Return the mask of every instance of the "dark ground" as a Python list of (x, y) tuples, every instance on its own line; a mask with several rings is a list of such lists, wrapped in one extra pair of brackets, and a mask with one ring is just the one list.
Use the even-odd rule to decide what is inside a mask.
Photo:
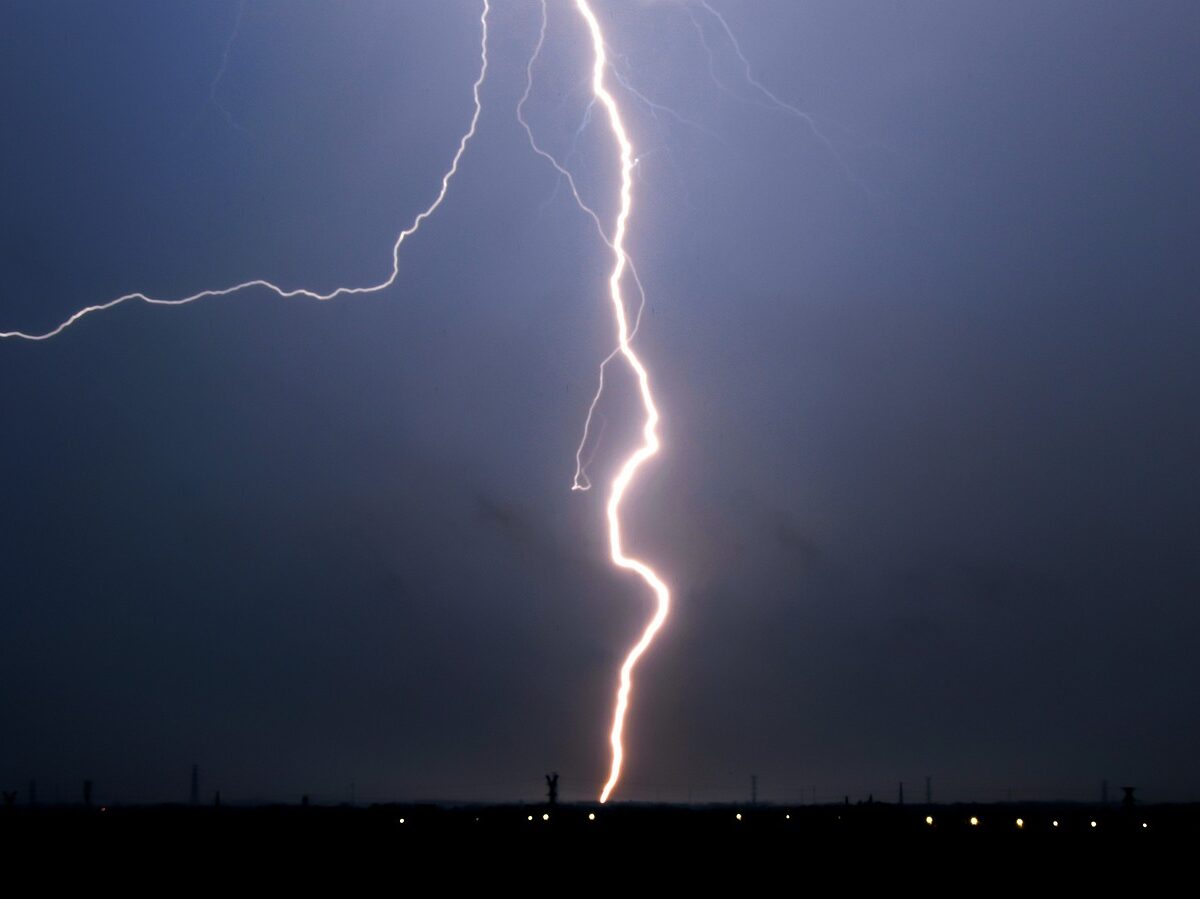
[(1125, 810), (1084, 805), (1014, 803), (993, 805), (742, 806), (570, 805), (441, 806), (437, 805), (194, 807), (185, 806), (16, 808), (0, 809), (0, 881), (19, 887), (11, 895), (34, 895), (21, 887), (138, 895), (371, 893), (433, 894), (682, 896), (737, 895), (952, 895), (1165, 895), (1192, 891), (1200, 825), (1200, 805), (1157, 805)]
[(770, 805), (720, 805), (697, 807), (666, 805), (491, 805), (383, 804), (367, 806), (303, 806), (299, 805), (192, 807), (186, 805), (17, 807), (0, 810), (0, 837), (6, 845), (18, 841), (122, 841), (186, 843), (380, 840), (399, 847), (410, 845), (610, 846), (647, 843), (781, 850), (819, 845), (830, 849), (892, 844), (932, 850), (994, 850), (1006, 853), (1100, 851), (1122, 852), (1153, 846), (1200, 843), (1200, 805), (1148, 805), (1127, 809), (1078, 804), (1018, 803), (979, 805), (908, 805), (876, 804), (787, 807)]

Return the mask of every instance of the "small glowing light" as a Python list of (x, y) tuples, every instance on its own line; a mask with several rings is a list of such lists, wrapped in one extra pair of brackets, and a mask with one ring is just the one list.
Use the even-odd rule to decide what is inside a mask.
[(531, 815), (530, 814), (527, 818), (528, 821), (532, 821), (533, 820), (533, 816)]
[(736, 820), (741, 821), (742, 819), (742, 814), (740, 813), (735, 814)]
[(1052, 826), (1056, 828), (1059, 826), (1059, 822), (1057, 820), (1053, 820), (1055, 821), (1052, 821)]
[(969, 822), (971, 826), (978, 826), (979, 822), (978, 818), (972, 815)]
[(785, 818), (786, 820), (790, 820), (790, 814), (785, 814)]
[(101, 807), (100, 810), (102, 812), (106, 812), (107, 810), (107, 808), (105, 807)]
[(596, 817), (594, 813), (589, 813), (588, 818), (589, 821), (593, 821), (597, 818)]
[(549, 813), (544, 813), (542, 817), (543, 822), (544, 821), (548, 821), (550, 817)]
[(1149, 824), (1144, 822), (1143, 821), (1142, 826), (1143, 829), (1147, 829), (1149, 825), (1147, 825)]
[(931, 826), (934, 824), (934, 820), (932, 816), (926, 816), (925, 821), (926, 824)]
[(1090, 823), (1091, 828), (1096, 828), (1097, 826), (1097, 822), (1093, 819)]
[(1019, 829), (1024, 827), (1024, 822), (1022, 818), (1018, 818), (1015, 823), (1016, 823), (1017, 828), (1020, 828)]
[(399, 824), (403, 824), (405, 823), (405, 819), (404, 818), (400, 818), (398, 821)]

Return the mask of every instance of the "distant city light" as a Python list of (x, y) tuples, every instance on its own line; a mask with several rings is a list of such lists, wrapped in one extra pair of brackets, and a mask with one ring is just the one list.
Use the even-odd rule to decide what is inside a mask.
[(593, 821), (597, 818), (596, 817), (594, 813), (589, 813), (588, 818), (589, 821)]
[(531, 815), (530, 814), (527, 818), (527, 820), (531, 822), (533, 820), (533, 816)]
[(1149, 825), (1147, 825), (1149, 824), (1144, 822), (1143, 821), (1142, 826), (1143, 829), (1147, 829)]
[(1090, 823), (1091, 828), (1096, 828), (1097, 826), (1097, 822), (1093, 819)]
[(932, 816), (926, 816), (925, 821), (926, 824), (931, 826), (934, 824), (934, 820)]
[(742, 819), (742, 815), (740, 812), (735, 815), (736, 819), (736, 820), (741, 821)]
[(543, 822), (544, 821), (548, 821), (550, 817), (549, 813), (544, 813), (542, 817)]
[(972, 815), (969, 822), (971, 826), (978, 826), (979, 822), (978, 818)]
[(400, 818), (398, 821), (399, 824), (403, 824), (405, 823), (405, 819), (404, 818)]
[(785, 818), (786, 820), (790, 820), (790, 814), (785, 814)]
[(1017, 818), (1015, 823), (1018, 829), (1023, 828), (1024, 826), (1024, 820), (1021, 818)]
[(1053, 820), (1055, 821), (1052, 821), (1052, 826), (1056, 828), (1059, 826), (1059, 822), (1057, 820)]

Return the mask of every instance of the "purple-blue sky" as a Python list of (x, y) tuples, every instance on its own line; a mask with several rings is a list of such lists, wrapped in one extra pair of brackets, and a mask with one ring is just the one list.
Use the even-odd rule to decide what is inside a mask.
[[(1096, 798), (1101, 780), (1139, 785), (1146, 799), (1197, 799), (1200, 449), (1199, 321), (1200, 8), (1189, 2), (712, 2), (734, 30), (759, 82), (811, 115), (833, 148), (755, 92), (713, 19), (696, 4), (598, 1), (616, 67), (630, 85), (680, 118), (621, 94), (640, 158), (630, 245), (650, 298), (638, 343), (659, 391), (665, 448), (629, 500), (629, 543), (671, 576), (677, 611), (643, 666), (628, 727), (628, 767), (618, 798), (736, 799), (757, 773), (762, 799), (890, 797), (901, 779), (917, 797), (932, 774), (937, 798)], [(383, 293), (322, 304), (251, 292), (171, 310), (132, 305), (90, 318), (49, 343), (0, 342), (0, 472), (0, 785), (73, 800), (86, 776), (103, 802), (186, 798), (191, 763), (228, 799), (361, 798), (533, 799), (557, 769), (564, 799), (591, 798), (606, 774), (608, 713), (619, 657), (650, 611), (643, 589), (607, 567), (601, 493), (571, 493), (574, 451), (599, 362), (615, 340), (603, 289), (610, 256), (513, 117), (539, 21), (536, 2), (497, 2), (482, 118), (445, 205), (403, 249), (398, 283)], [(396, 233), (429, 203), (470, 115), (479, 39), (476, 2), (248, 2), (232, 44), (238, 2), (10, 2), (0, 7), (0, 328), (48, 329), (74, 309), (135, 289), (171, 297), (256, 277), (314, 290), (381, 280)], [(613, 147), (598, 115), (585, 126), (589, 47), (569, 6), (551, 1), (548, 39), (527, 113), (542, 142), (571, 160), (587, 198), (612, 215)], [(614, 375), (593, 477), (602, 483), (635, 435), (629, 379)]]

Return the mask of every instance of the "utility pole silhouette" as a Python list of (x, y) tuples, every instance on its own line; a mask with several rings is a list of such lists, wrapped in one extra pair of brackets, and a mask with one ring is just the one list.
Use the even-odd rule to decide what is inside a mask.
[(545, 775), (545, 779), (548, 787), (548, 803), (550, 807), (555, 807), (557, 803), (558, 789), (558, 784), (559, 776), (557, 772)]
[(199, 805), (199, 784), (198, 765), (193, 763), (191, 772), (190, 803), (193, 807)]

